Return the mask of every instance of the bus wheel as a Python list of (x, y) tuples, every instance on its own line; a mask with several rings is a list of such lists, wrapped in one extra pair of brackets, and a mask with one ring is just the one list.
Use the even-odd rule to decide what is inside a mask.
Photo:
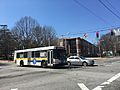
[(22, 59), (20, 62), (20, 66), (23, 67), (24, 65), (24, 63)]
[(47, 67), (47, 63), (44, 61), (43, 61), (41, 66), (44, 68)]

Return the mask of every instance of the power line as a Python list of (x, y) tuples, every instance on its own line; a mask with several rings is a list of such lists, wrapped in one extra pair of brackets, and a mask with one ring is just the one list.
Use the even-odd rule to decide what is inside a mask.
[(120, 14), (120, 12), (111, 4), (112, 3), (107, 0), (106, 1), (116, 12)]
[(73, 35), (86, 34), (99, 32), (102, 32), (114, 29), (120, 28), (120, 26), (118, 27), (113, 27), (104, 29), (91, 31), (91, 30), (84, 32), (76, 32), (72, 33), (74, 32), (69, 32), (63, 35), (60, 36), (64, 36)]
[(109, 24), (110, 26), (111, 24), (110, 23), (106, 21), (102, 18), (97, 15), (92, 11), (84, 5), (77, 0), (73, 0), (76, 4), (77, 2), (77, 4), (85, 9), (90, 13), (96, 17), (100, 20)]
[(114, 15), (119, 19), (120, 19), (120, 17), (115, 13), (106, 5), (100, 0), (97, 0), (107, 9)]

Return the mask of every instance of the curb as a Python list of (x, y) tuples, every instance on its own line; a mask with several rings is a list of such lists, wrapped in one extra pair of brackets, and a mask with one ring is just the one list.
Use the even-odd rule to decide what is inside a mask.
[(88, 59), (99, 60), (103, 60), (107, 58), (105, 58), (97, 57), (99, 58), (94, 57), (96, 58), (86, 58)]
[(14, 61), (8, 60), (0, 60), (1, 63), (11, 62), (15, 62)]

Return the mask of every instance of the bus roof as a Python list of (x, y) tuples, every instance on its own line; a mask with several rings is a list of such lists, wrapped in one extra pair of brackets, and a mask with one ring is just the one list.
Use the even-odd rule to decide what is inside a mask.
[(64, 47), (60, 46), (49, 46), (47, 47), (42, 47), (36, 48), (26, 49), (20, 50), (16, 50), (15, 53), (22, 52), (37, 51), (40, 50), (47, 50), (58, 49), (56, 48), (61, 49)]

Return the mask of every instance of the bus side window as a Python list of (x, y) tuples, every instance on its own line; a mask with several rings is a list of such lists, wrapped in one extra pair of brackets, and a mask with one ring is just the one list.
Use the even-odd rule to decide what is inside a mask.
[(35, 53), (35, 57), (38, 58), (40, 57), (40, 51), (36, 51)]
[(16, 58), (20, 58), (20, 54), (18, 53), (17, 52)]
[(32, 51), (32, 58), (36, 57), (35, 56), (34, 52), (35, 53), (36, 52)]
[(22, 53), (17, 53), (17, 58), (24, 58), (24, 54)]
[(24, 58), (27, 58), (28, 56), (28, 52), (24, 52)]
[(43, 51), (41, 52), (40, 53), (40, 57), (42, 58), (46, 58), (47, 56), (47, 51)]
[(39, 58), (40, 56), (40, 51), (32, 51), (32, 58)]

